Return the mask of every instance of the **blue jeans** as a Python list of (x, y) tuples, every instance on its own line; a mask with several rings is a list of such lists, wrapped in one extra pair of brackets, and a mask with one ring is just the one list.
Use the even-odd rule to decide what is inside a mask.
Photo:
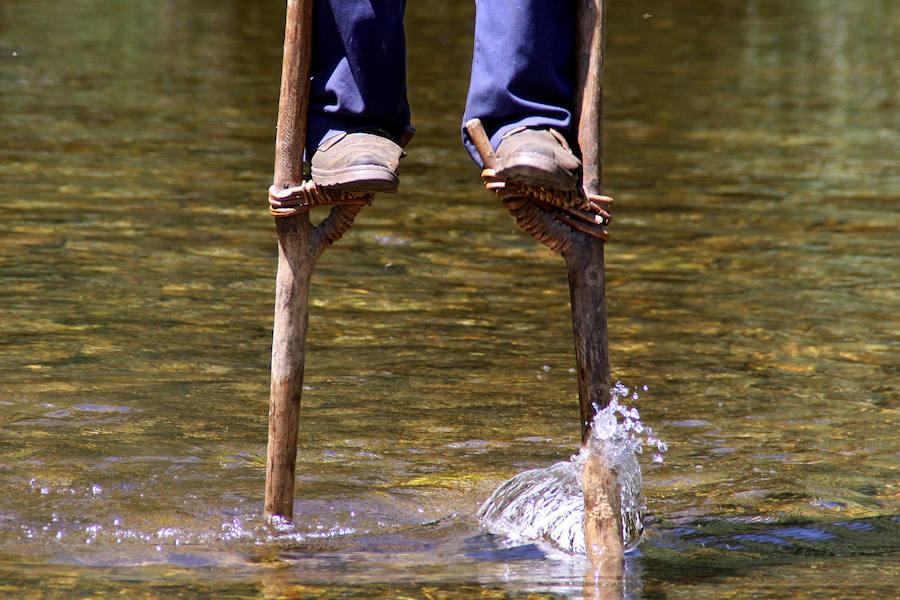
[[(504, 133), (520, 125), (554, 127), (571, 140), (575, 71), (574, 43), (576, 20), (575, 0), (476, 0), (475, 43), (470, 83), (463, 122), (475, 117), (480, 118), (495, 148)], [(340, 131), (380, 129), (397, 140), (410, 123), (410, 112), (406, 94), (406, 49), (403, 21), (406, 0), (317, 0), (315, 7), (309, 122), (307, 153), (311, 154), (320, 143)], [(477, 152), (463, 129), (463, 143), (475, 162), (482, 165)]]

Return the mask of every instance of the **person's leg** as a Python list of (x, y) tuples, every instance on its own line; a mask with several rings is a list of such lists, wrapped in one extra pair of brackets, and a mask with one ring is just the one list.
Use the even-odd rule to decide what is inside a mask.
[[(399, 150), (395, 151), (396, 144), (389, 145), (362, 134), (342, 137), (352, 141), (355, 146), (351, 151), (336, 137), (347, 132), (378, 132), (395, 142), (400, 140), (409, 124), (410, 115), (406, 94), (405, 69), (405, 39), (403, 25), (405, 0), (318, 0), (315, 4), (311, 85), (306, 151), (308, 157), (313, 157), (314, 179), (321, 178), (325, 185), (344, 185), (355, 178), (366, 179), (374, 173), (371, 168), (366, 172), (356, 172), (367, 166), (360, 153), (372, 145), (370, 158), (384, 171), (385, 178), (399, 159)], [(329, 153), (315, 158), (316, 151), (320, 146)], [(386, 149), (387, 154), (382, 161), (378, 155)]]
[[(576, 7), (575, 0), (476, 0), (475, 42), (471, 78), (464, 119), (480, 118), (494, 148), (499, 148), (503, 136), (522, 127), (536, 129), (555, 129), (565, 138), (572, 139), (572, 112), (574, 103)], [(463, 141), (472, 158), (481, 166), (481, 160), (467, 132), (463, 128)], [(567, 156), (562, 156), (563, 170), (577, 170), (577, 165)], [(562, 155), (570, 154), (563, 146)], [(549, 144), (557, 143), (544, 136)], [(525, 132), (533, 137), (538, 134)]]
[(325, 140), (339, 132), (369, 129), (380, 129), (399, 140), (409, 123), (409, 109), (406, 97), (406, 52), (403, 19), (405, 0), (316, 0), (315, 5), (309, 116), (308, 150), (313, 150)]

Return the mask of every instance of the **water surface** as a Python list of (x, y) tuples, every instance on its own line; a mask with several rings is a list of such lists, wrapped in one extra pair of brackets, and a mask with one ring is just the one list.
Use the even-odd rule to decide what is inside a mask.
[[(283, 16), (282, 3), (239, 1), (5, 0), (0, 12), (0, 594), (15, 598), (88, 596), (277, 598), (386, 597), (592, 597), (581, 558), (550, 556), (535, 544), (510, 545), (485, 530), (472, 515), (497, 485), (517, 473), (567, 459), (578, 448), (577, 405), (567, 287), (562, 262), (523, 234), (479, 184), (477, 171), (461, 148), (458, 131), (471, 53), (472, 5), (421, 1), (408, 6), (410, 98), (418, 134), (403, 165), (400, 194), (377, 198), (340, 243), (326, 252), (314, 273), (294, 530), (274, 530), (261, 522), (275, 244), (264, 195), (271, 178)], [(646, 538), (629, 561), (624, 594), (630, 597), (890, 597), (898, 586), (898, 264), (900, 7), (890, 0), (762, 0), (649, 2), (610, 4), (605, 107), (605, 190), (617, 199), (607, 259), (613, 376), (640, 395), (632, 402), (670, 447), (662, 464), (642, 455)]]

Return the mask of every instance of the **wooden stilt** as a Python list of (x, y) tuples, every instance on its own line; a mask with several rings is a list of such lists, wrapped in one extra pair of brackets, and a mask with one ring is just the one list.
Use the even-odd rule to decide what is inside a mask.
[[(588, 438), (590, 423), (596, 411), (606, 406), (610, 400), (610, 373), (605, 292), (604, 243), (594, 237), (574, 235), (575, 241), (571, 249), (563, 254), (567, 265), (571, 295), (577, 364), (583, 442)], [(583, 166), (583, 184), (586, 193), (599, 195), (601, 191), (602, 165), (602, 102), (603, 46), (605, 29), (604, 0), (581, 0), (579, 17), (578, 66), (579, 93), (576, 98), (578, 145), (581, 151)]]
[[(573, 245), (563, 255), (566, 262), (570, 288), (577, 367), (583, 442), (587, 441), (594, 413), (610, 403), (610, 372), (605, 291), (604, 242), (597, 238), (573, 232)], [(579, 5), (578, 58), (578, 95), (576, 105), (578, 113), (578, 141), (583, 163), (583, 184), (586, 194), (601, 194), (602, 167), (602, 85), (605, 33), (605, 0), (581, 0)], [(597, 569), (607, 574), (622, 574), (624, 566), (624, 549), (620, 494), (616, 473), (595, 451), (588, 460), (582, 472), (583, 488), (585, 499), (585, 542), (588, 555), (593, 559)]]
[[(308, 294), (311, 275), (318, 259), (327, 247), (341, 238), (362, 208), (373, 201), (374, 193), (347, 192), (316, 186), (314, 182), (302, 180), (303, 154), (306, 140), (312, 45), (313, 0), (287, 0), (286, 23), (277, 130), (274, 181), (269, 190), (270, 213), (276, 217), (278, 253), (273, 335), (266, 479), (265, 513), (267, 517), (292, 518), (297, 441), (308, 322)], [(331, 206), (330, 214), (318, 225), (311, 225), (308, 211), (314, 206)], [(411, 140), (413, 131), (410, 127), (400, 142), (404, 146)]]
[[(602, 227), (610, 219), (606, 211), (613, 199), (601, 195), (603, 45), (605, 38), (605, 0), (580, 0), (578, 18), (576, 108), (578, 142), (583, 162), (582, 191), (570, 197), (499, 180), (494, 170), (496, 158), (480, 120), (473, 119), (466, 123), (466, 128), (485, 165), (482, 176), (487, 188), (497, 193), (520, 226), (539, 241), (565, 258), (570, 290), (577, 369), (582, 443), (588, 443), (592, 421), (596, 412), (609, 404), (611, 391), (605, 289), (604, 242), (608, 236)], [(620, 495), (616, 474), (599, 453), (603, 450), (594, 446), (582, 473), (585, 502), (585, 535), (588, 554), (599, 561), (596, 568), (605, 575), (622, 573), (624, 552)]]
[[(311, 182), (302, 182), (303, 154), (306, 140), (311, 57), (313, 0), (287, 0), (286, 21), (273, 184), (269, 190), (270, 212), (275, 216), (278, 242), (278, 266), (276, 275), (266, 476), (265, 513), (268, 518), (277, 516), (287, 520), (292, 519), (297, 442), (308, 322), (308, 291), (313, 268), (324, 250), (342, 236), (362, 208), (373, 200), (373, 194), (346, 193), (318, 188)], [(331, 205), (330, 215), (315, 227), (310, 223), (308, 211), (312, 206)]]
[[(279, 516), (288, 520), (292, 518), (296, 448), (305, 354), (305, 345), (308, 321), (308, 290), (312, 270), (321, 250), (313, 241), (315, 234), (306, 211), (275, 219), (278, 241), (278, 261), (274, 315), (266, 479), (265, 513), (267, 517)], [(288, 0), (279, 106), (273, 189), (284, 189), (302, 184), (302, 157), (306, 137), (312, 25), (312, 0)]]

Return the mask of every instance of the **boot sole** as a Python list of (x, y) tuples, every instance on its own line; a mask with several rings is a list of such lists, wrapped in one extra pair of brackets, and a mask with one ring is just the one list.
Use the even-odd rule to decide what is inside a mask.
[(331, 189), (365, 193), (374, 192), (395, 193), (399, 185), (399, 177), (396, 173), (384, 167), (370, 166), (358, 166), (341, 169), (320, 169), (313, 167), (311, 171), (312, 179), (317, 185)]
[(559, 168), (556, 163), (541, 156), (519, 154), (514, 164), (503, 165), (495, 172), (498, 176), (509, 181), (532, 185), (542, 186), (546, 188), (567, 191), (573, 190), (577, 182), (577, 178), (566, 170)]

